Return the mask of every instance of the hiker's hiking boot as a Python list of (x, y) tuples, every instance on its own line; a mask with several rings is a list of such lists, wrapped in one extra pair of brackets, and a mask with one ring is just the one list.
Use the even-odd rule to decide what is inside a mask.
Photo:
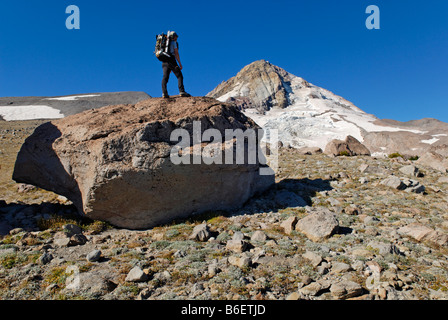
[(163, 96), (161, 96), (165, 99), (169, 99), (171, 97), (167, 94), (163, 94)]
[(180, 96), (183, 97), (191, 97), (191, 95), (185, 92), (180, 92)]

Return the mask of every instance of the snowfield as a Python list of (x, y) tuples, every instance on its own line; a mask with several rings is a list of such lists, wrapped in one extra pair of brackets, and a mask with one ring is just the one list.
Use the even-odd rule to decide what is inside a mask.
[(0, 115), (4, 120), (9, 121), (29, 120), (38, 119), (54, 119), (63, 118), (64, 116), (60, 111), (60, 110), (52, 108), (48, 106), (42, 105), (30, 105), (26, 106), (13, 106), (15, 107), (4, 106), (0, 107)]

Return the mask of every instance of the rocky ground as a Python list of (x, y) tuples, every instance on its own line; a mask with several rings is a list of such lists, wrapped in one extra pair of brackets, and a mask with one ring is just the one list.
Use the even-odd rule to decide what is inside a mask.
[(156, 299), (302, 299), (317, 300), (356, 299), (377, 300), (448, 299), (448, 244), (447, 177), (432, 169), (418, 166), (401, 158), (331, 157), (322, 154), (302, 155), (298, 150), (282, 148), (275, 187), (250, 201), (241, 209), (234, 212), (208, 212), (196, 217), (147, 230), (118, 229), (104, 223), (77, 218), (71, 202), (48, 192), (15, 183), (10, 179), (15, 156), (23, 140), (37, 123), (8, 124), (2, 121), (0, 128), (1, 183), (0, 208), (0, 299)]

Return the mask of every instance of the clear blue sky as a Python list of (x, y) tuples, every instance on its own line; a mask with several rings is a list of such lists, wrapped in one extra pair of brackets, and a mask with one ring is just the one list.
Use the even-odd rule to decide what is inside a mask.
[[(415, 1), (411, 0), (327, 0), (227, 1), (79, 0), (18, 0), (0, 2), (0, 96), (51, 96), (97, 92), (130, 91), (144, 91), (154, 97), (161, 96), (161, 64), (153, 55), (155, 34), (172, 30), (179, 32), (180, 51), (187, 91), (196, 96), (205, 95), (221, 82), (233, 76), (244, 66), (256, 60), (265, 59), (314, 84), (325, 88), (351, 101), (360, 108), (379, 117), (404, 121), (429, 117), (448, 122), (447, 84), (448, 64), (448, 0)], [(368, 30), (365, 26), (367, 6), (373, 4), (380, 8), (380, 30)], [(73, 4), (80, 8), (80, 30), (68, 30), (65, 25), (68, 16), (65, 12), (66, 7)], [(176, 80), (173, 75), (168, 88), (172, 94), (177, 94)]]

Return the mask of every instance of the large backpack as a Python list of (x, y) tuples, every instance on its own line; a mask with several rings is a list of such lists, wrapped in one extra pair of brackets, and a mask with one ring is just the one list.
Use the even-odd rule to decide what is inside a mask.
[(158, 59), (159, 60), (163, 62), (168, 62), (171, 58), (171, 56), (168, 51), (169, 50), (170, 38), (170, 31), (168, 31), (168, 35), (163, 33), (156, 36), (156, 44), (154, 53)]

